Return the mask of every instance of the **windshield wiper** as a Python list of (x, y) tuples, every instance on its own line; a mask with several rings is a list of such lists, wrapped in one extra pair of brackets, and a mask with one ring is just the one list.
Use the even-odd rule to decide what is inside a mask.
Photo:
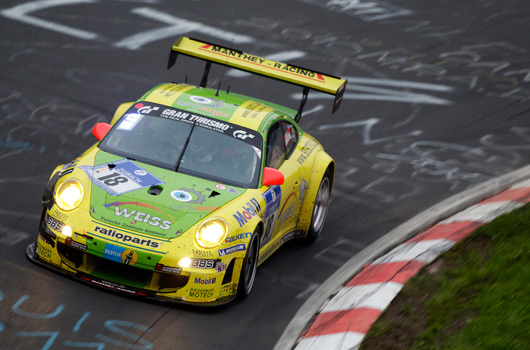
[(189, 133), (185, 142), (182, 150), (177, 161), (176, 166), (174, 170), (176, 172), (178, 172), (178, 169), (188, 145), (193, 131), (196, 124), (195, 122), (194, 122)]

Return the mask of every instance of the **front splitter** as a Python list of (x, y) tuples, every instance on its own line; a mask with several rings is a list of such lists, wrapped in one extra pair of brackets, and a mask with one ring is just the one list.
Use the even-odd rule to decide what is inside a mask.
[(220, 298), (214, 301), (206, 302), (192, 302), (180, 299), (165, 297), (157, 294), (150, 290), (128, 286), (111, 281), (99, 278), (80, 272), (74, 273), (60, 268), (43, 260), (38, 256), (37, 249), (37, 242), (32, 242), (26, 249), (26, 256), (33, 262), (44, 267), (72, 278), (76, 280), (105, 290), (128, 295), (164, 302), (189, 305), (201, 307), (208, 307), (224, 305), (235, 299), (235, 295)]

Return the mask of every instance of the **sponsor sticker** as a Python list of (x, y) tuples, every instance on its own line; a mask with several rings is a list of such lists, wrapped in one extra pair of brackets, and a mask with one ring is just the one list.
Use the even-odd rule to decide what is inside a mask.
[[(162, 243), (157, 242), (150, 239), (146, 239), (137, 237), (124, 233), (118, 231), (114, 229), (97, 226), (96, 225), (93, 232), (98, 233), (108, 236), (120, 241), (126, 243), (130, 242), (135, 244), (152, 248), (158, 248)], [(123, 249), (125, 248), (120, 248)], [(121, 252), (120, 255), (121, 257)]]
[(244, 244), (238, 244), (238, 245), (223, 249), (218, 250), (219, 257), (220, 256), (226, 256), (235, 253), (235, 252), (244, 251), (246, 250), (246, 245)]
[(209, 269), (213, 269), (217, 266), (215, 265), (220, 262), (220, 259), (191, 259), (191, 265), (190, 267), (196, 268)]
[[(79, 167), (87, 174), (93, 183), (104, 190), (111, 195), (118, 196), (125, 193), (160, 184), (164, 184), (164, 182), (158, 178), (128, 159), (123, 159), (110, 163), (115, 166), (111, 168), (108, 163), (95, 166), (83, 166)], [(146, 175), (136, 175), (135, 172), (142, 174)]]
[(46, 215), (46, 222), (47, 226), (55, 230), (59, 231), (63, 228), (64, 224), (56, 219), (47, 214)]
[(113, 245), (109, 243), (106, 243), (104, 251), (104, 255), (103, 257), (109, 260), (110, 260), (122, 263), (122, 255), (126, 249), (121, 247)]
[(214, 289), (206, 289), (190, 288), (189, 295), (190, 297), (197, 298), (209, 298), (213, 297), (213, 293)]
[(228, 237), (225, 239), (225, 243), (231, 243), (239, 240), (244, 239), (252, 235), (251, 234), (250, 232), (246, 232), (248, 233), (243, 233)]
[(180, 274), (182, 270), (181, 268), (177, 267), (173, 267), (162, 265), (164, 264), (157, 263), (154, 268), (156, 271), (167, 272), (167, 273)]
[(67, 237), (65, 241), (65, 244), (71, 246), (75, 248), (83, 251), (87, 251), (87, 246), (83, 244), (73, 240), (71, 237)]
[(192, 252), (194, 256), (205, 257), (213, 256), (211, 251), (204, 250), (200, 250), (192, 249)]

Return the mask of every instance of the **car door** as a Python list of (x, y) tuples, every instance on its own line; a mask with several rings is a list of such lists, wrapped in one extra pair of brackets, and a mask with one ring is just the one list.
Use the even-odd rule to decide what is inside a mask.
[(265, 192), (264, 196), (268, 207), (265, 214), (265, 229), (262, 238), (261, 246), (294, 229), (296, 225), (298, 213), (300, 208), (299, 202), (300, 172), (300, 168), (298, 162), (293, 162), (289, 158), (295, 147), (298, 141), (298, 132), (295, 126), (288, 121), (282, 120), (271, 125), (267, 134), (267, 141), (265, 166), (271, 167), (279, 170), (284, 174), (285, 180), (283, 185), (277, 186), (272, 186)]

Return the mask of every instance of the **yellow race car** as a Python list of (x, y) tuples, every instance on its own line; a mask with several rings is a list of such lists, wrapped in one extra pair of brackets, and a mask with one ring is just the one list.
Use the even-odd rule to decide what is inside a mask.
[[(228, 302), (237, 296), (245, 297), (251, 292), (258, 266), (284, 243), (294, 237), (314, 241), (322, 231), (326, 217), (335, 171), (334, 161), (314, 138), (303, 132), (298, 124), (309, 89), (335, 95), (333, 112), (339, 107), (346, 84), (345, 80), (303, 68), (269, 60), (233, 49), (182, 36), (172, 47), (168, 68), (174, 65), (179, 54), (204, 60), (206, 65), (200, 86), (173, 83), (159, 84), (136, 101), (120, 105), (110, 124), (100, 123), (93, 128), (93, 134), (100, 141), (71, 162), (57, 167), (53, 172), (43, 196), (43, 209), (37, 241), (28, 246), (27, 255), (31, 260), (89, 283), (121, 292), (163, 300), (204, 305), (215, 305)], [(206, 88), (211, 63), (219, 64), (295, 84), (303, 87), (303, 97), (298, 111), (265, 101), (226, 91)]]

